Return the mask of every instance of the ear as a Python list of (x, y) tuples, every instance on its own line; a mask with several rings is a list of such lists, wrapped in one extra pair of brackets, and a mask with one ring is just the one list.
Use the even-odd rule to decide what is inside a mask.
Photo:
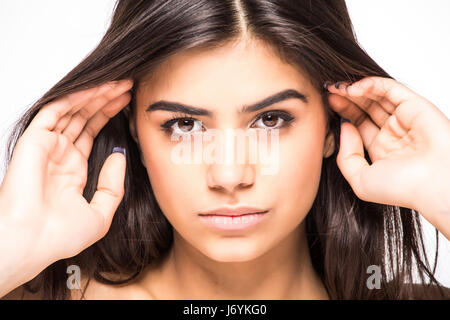
[(131, 114), (129, 107), (128, 105), (125, 109), (126, 109), (125, 113), (129, 123), (129, 128), (131, 135), (133, 139), (137, 145), (140, 152), (140, 156), (142, 164), (145, 166), (146, 166), (144, 158), (142, 154), (142, 153), (137, 135), (136, 124), (136, 122), (134, 114)]
[(335, 140), (332, 131), (329, 131), (329, 132), (325, 140), (324, 147), (324, 158), (327, 158), (333, 154), (335, 150)]

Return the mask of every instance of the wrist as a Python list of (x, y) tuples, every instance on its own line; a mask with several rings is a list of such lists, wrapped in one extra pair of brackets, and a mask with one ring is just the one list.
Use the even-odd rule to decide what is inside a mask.
[(423, 199), (413, 209), (418, 212), (430, 223), (437, 229), (450, 241), (450, 192), (446, 190), (446, 192), (444, 193), (435, 192), (428, 195), (422, 194), (422, 197), (417, 197)]
[[(10, 217), (15, 215), (10, 211), (6, 211), (6, 214), (0, 216), (0, 298), (7, 294), (21, 285), (31, 280), (39, 274), (44, 268), (50, 264), (49, 259), (43, 256), (39, 256), (38, 249), (39, 245), (34, 233), (24, 225), (19, 223)], [(8, 205), (6, 208), (0, 200), (0, 210), (8, 209)]]

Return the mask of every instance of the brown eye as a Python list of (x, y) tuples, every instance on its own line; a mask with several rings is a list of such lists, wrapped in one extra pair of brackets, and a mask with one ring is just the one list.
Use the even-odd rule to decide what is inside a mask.
[(273, 110), (262, 114), (258, 116), (255, 122), (250, 127), (256, 127), (265, 129), (269, 129), (282, 128), (288, 126), (294, 119), (294, 117), (285, 111)]
[(177, 122), (177, 124), (179, 129), (184, 132), (188, 132), (191, 131), (195, 124), (193, 120), (189, 119), (182, 119)]
[(189, 134), (200, 131), (204, 131), (203, 128), (202, 121), (191, 117), (185, 116), (187, 117), (176, 117), (167, 121), (160, 125), (163, 131), (170, 135), (175, 134), (181, 135), (182, 134)]
[(278, 116), (276, 115), (268, 114), (263, 116), (262, 119), (263, 124), (268, 127), (272, 127), (276, 125), (278, 122)]

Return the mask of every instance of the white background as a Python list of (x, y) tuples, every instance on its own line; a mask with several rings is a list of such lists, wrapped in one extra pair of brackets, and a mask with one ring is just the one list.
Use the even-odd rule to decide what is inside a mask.
[[(51, 0), (30, 1), (26, 0), (0, 0), (0, 164), (0, 171), (3, 167), (6, 137), (10, 130), (14, 121), (41, 96), (85, 57), (97, 44), (106, 30), (111, 17), (114, 1), (110, 0), (67, 0), (63, 1)], [(432, 102), (450, 118), (449, 76), (450, 72), (450, 0), (380, 0), (376, 1), (346, 0), (358, 39), (367, 53), (395, 78)], [(445, 286), (450, 287), (450, 242), (440, 235), (440, 254), (437, 272), (437, 277)], [(434, 248), (434, 230), (424, 220), (428, 248)], [(0, 172), (0, 178), (5, 173)]]

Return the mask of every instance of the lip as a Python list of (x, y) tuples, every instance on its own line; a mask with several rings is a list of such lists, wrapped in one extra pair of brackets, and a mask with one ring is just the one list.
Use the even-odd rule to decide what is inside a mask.
[(214, 209), (209, 211), (203, 212), (198, 215), (202, 216), (215, 215), (222, 216), (236, 216), (249, 214), (266, 212), (269, 211), (264, 209), (253, 207), (245, 207), (241, 206), (243, 207), (225, 207)]
[(241, 230), (248, 229), (256, 225), (265, 219), (269, 210), (259, 209), (261, 208), (245, 207), (240, 207), (236, 208), (219, 208), (199, 214), (201, 221), (207, 226), (217, 230)]

